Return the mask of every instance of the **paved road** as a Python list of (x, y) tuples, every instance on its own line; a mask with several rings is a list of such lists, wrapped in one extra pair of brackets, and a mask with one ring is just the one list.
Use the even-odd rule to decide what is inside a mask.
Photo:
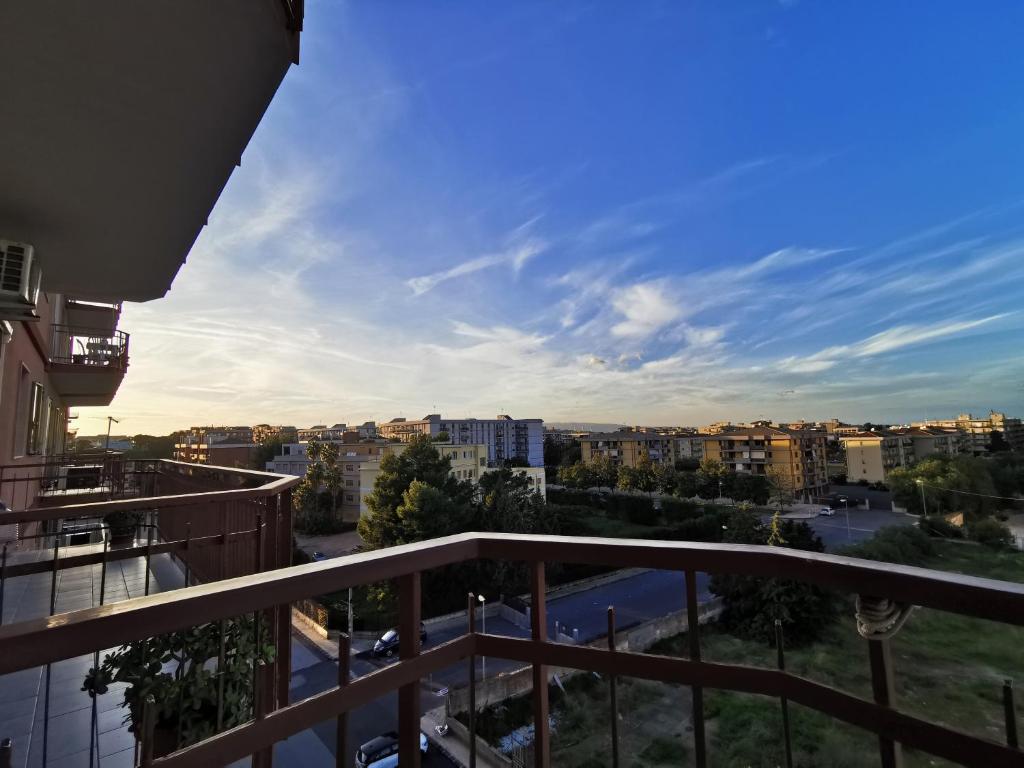
[[(300, 635), (293, 633), (292, 655), (293, 659), (293, 673), (291, 685), (291, 701), (295, 702), (337, 686), (338, 667), (335, 661), (327, 660), (323, 653)], [(384, 732), (398, 729), (397, 715), (398, 709), (397, 692), (392, 692), (350, 713), (348, 739), (352, 753), (347, 764), (353, 764), (355, 750), (361, 744)], [(317, 742), (308, 742), (309, 731), (305, 733), (307, 745), (300, 765), (321, 765), (326, 752), (333, 756), (336, 752), (336, 725), (334, 721), (320, 723), (311, 730)], [(432, 750), (422, 762), (424, 767), (449, 766), (455, 765), (436, 750)], [(360, 677), (377, 668), (359, 657), (351, 660), (352, 677)], [(424, 690), (422, 696), (422, 711), (438, 706), (439, 699), (432, 692)], [(320, 747), (324, 749), (319, 758), (314, 754)]]
[(832, 551), (870, 539), (881, 528), (891, 526), (910, 525), (917, 521), (915, 517), (902, 513), (895, 513), (888, 510), (870, 509), (872, 510), (849, 509), (849, 532), (847, 528), (846, 510), (839, 509), (833, 517), (819, 517), (806, 521), (822, 539), (827, 551)]

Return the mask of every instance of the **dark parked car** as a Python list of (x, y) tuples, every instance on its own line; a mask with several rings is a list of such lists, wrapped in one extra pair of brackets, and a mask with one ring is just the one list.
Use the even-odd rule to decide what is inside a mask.
[[(375, 642), (372, 652), (374, 656), (392, 657), (399, 650), (399, 635), (397, 629), (389, 629)], [(428, 636), (423, 623), (421, 621), (420, 626), (420, 637), (421, 643), (425, 641)]]
[(312, 555), (312, 561), (317, 562), (322, 561), (327, 559), (327, 556), (322, 552), (318, 551), (314, 551)]

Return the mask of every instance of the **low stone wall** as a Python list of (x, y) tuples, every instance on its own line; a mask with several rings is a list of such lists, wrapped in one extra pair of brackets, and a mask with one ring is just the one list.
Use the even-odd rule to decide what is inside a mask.
[[(687, 612), (683, 610), (637, 625), (616, 634), (616, 648), (623, 651), (644, 652), (659, 640), (686, 632), (689, 626)], [(477, 708), (503, 701), (508, 698), (523, 695), (532, 691), (532, 668), (528, 666), (511, 672), (502, 673), (477, 683), (476, 700)], [(698, 606), (698, 624), (704, 624), (717, 619), (725, 608), (722, 598), (716, 598)], [(468, 710), (469, 693), (466, 687), (449, 691), (449, 710), (453, 713)], [(563, 678), (580, 672), (572, 668), (550, 667), (549, 676), (556, 674)], [(594, 647), (607, 647), (607, 638), (599, 638), (588, 645)], [(572, 643), (572, 639), (562, 635), (560, 642)]]

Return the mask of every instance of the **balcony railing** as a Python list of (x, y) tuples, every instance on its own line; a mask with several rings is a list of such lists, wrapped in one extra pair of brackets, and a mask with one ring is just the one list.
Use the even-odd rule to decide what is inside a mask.
[[(348, 755), (345, 739), (348, 712), (397, 689), (401, 766), (419, 766), (420, 680), (468, 658), (471, 745), (475, 745), (475, 656), (510, 659), (532, 665), (536, 766), (550, 765), (548, 667), (560, 667), (670, 682), (692, 688), (695, 764), (706, 765), (703, 690), (710, 688), (758, 694), (801, 705), (877, 735), (882, 766), (897, 765), (901, 744), (941, 758), (969, 765), (1021, 766), (1023, 756), (1011, 739), (1008, 716), (1007, 744), (929, 722), (900, 709), (894, 695), (893, 666), (888, 634), (874, 634), (870, 626), (860, 627), (868, 642), (873, 700), (868, 700), (785, 671), (701, 660), (696, 574), (703, 572), (795, 579), (858, 595), (876, 607), (887, 606), (897, 621), (912, 604), (1013, 625), (1024, 626), (1024, 586), (936, 571), (772, 547), (674, 542), (470, 533), (237, 578), (0, 628), (0, 675), (246, 614), (286, 615), (292, 602), (366, 583), (398, 580), (400, 662), (352, 680), (340, 673), (338, 687), (291, 704), (286, 685), (260, 687), (253, 720), (162, 757), (152, 756), (152, 719), (144, 716), (142, 765), (165, 766), (225, 765), (253, 754), (254, 764), (270, 765), (272, 745), (326, 720), (338, 720), (339, 756)], [(670, 570), (684, 573), (690, 652), (688, 659), (616, 650), (613, 636), (606, 649), (548, 642), (545, 562), (563, 562)], [(421, 572), (478, 559), (527, 562), (532, 576), (530, 640), (475, 632), (473, 595), (468, 596), (467, 633), (424, 652), (420, 650)], [(348, 649), (343, 635), (340, 656), (347, 664)], [(286, 654), (273, 663), (287, 665)]]
[(52, 330), (52, 339), (49, 359), (52, 364), (110, 368), (123, 370), (127, 367), (129, 334), (118, 330), (111, 333), (104, 329), (89, 329), (68, 325), (53, 325)]

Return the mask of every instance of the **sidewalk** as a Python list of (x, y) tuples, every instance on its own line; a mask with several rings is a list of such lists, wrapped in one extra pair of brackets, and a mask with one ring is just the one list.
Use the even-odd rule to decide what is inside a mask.
[[(427, 736), (431, 749), (439, 750), (454, 762), (465, 768), (469, 767), (469, 748), (468, 739), (459, 731), (465, 731), (458, 722), (450, 727), (446, 736), (441, 737), (435, 729), (438, 726), (449, 722), (445, 715), (445, 709), (441, 707), (429, 711), (421, 717), (421, 731)], [(509, 768), (511, 762), (496, 759), (490, 747), (478, 736), (477, 743), (476, 765), (491, 768)]]

